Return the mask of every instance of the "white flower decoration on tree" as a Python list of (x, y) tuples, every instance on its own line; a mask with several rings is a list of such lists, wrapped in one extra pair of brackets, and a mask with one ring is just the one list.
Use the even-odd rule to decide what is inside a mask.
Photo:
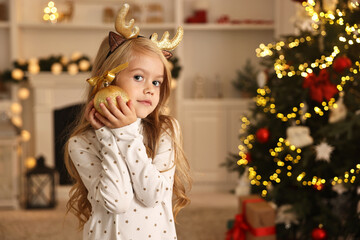
[(246, 168), (245, 173), (238, 179), (238, 183), (235, 190), (235, 195), (238, 196), (245, 196), (250, 194), (250, 182), (248, 176), (248, 168)]
[(291, 20), (297, 28), (301, 30), (302, 31), (309, 31), (309, 32), (313, 31), (312, 24), (314, 22), (309, 16), (305, 9), (301, 4), (297, 4), (296, 6), (297, 10), (296, 9), (296, 14)]
[(330, 158), (331, 154), (334, 149), (334, 147), (330, 146), (328, 143), (324, 142), (323, 142), (318, 145), (315, 146), (316, 154), (316, 160), (322, 160), (328, 162), (330, 162)]
[(338, 100), (330, 110), (329, 123), (335, 123), (345, 119), (347, 114), (347, 109), (344, 103), (343, 98), (344, 94), (343, 91), (340, 95), (340, 97)]
[(286, 132), (287, 134), (287, 139), (290, 143), (291, 144), (298, 148), (301, 148), (312, 144), (313, 143), (313, 139), (310, 135), (310, 130), (308, 127), (304, 126), (290, 126), (292, 127), (288, 127)]
[(257, 78), (256, 80), (259, 88), (263, 88), (266, 84), (267, 80), (267, 75), (265, 71), (261, 71), (257, 74)]
[(294, 211), (293, 208), (293, 206), (289, 204), (286, 204), (281, 206), (277, 209), (276, 219), (276, 223), (279, 224), (284, 224), (286, 228), (288, 228), (293, 224), (299, 224), (298, 217)]

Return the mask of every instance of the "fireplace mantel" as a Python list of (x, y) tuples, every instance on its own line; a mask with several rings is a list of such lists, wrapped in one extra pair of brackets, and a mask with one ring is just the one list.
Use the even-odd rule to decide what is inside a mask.
[(58, 75), (54, 75), (50, 73), (42, 73), (35, 75), (30, 75), (29, 80), (33, 89), (34, 109), (33, 107), (34, 121), (34, 131), (33, 135), (35, 151), (35, 156), (43, 155), (45, 157), (47, 166), (55, 166), (54, 139), (54, 126), (53, 111), (65, 107), (84, 102), (86, 93), (87, 83), (85, 80), (89, 77), (89, 73), (82, 73), (75, 75), (70, 75), (66, 73)]

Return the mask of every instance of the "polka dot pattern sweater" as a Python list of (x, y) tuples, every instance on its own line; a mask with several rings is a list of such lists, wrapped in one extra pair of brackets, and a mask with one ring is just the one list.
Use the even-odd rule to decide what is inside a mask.
[(92, 207), (91, 217), (84, 226), (83, 239), (100, 240), (143, 240), (147, 239), (162, 240), (170, 240), (177, 239), (172, 209), (172, 191), (175, 168), (174, 163), (174, 153), (171, 138), (166, 132), (162, 133), (156, 155), (153, 160), (147, 157), (141, 129), (141, 118), (134, 123), (121, 128), (111, 129), (104, 127), (97, 130), (90, 130), (78, 136), (72, 137), (69, 141), (69, 154), (82, 180), (88, 191), (88, 198)]

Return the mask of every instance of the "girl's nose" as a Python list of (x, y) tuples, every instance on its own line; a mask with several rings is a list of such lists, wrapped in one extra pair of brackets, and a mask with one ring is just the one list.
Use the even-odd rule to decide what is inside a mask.
[(152, 84), (148, 84), (144, 89), (144, 93), (147, 94), (154, 95), (154, 89)]

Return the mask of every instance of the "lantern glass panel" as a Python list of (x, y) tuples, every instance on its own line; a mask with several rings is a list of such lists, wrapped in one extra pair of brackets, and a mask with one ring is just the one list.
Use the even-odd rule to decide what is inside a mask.
[(30, 179), (29, 178), (30, 184), (30, 197), (29, 202), (31, 206), (38, 207), (48, 207), (51, 201), (52, 197), (52, 181), (51, 177), (47, 174), (35, 174), (37, 175), (32, 175)]
[(48, 167), (44, 164), (46, 160), (42, 157), (37, 158), (37, 163), (35, 167), (27, 172), (27, 208), (51, 208), (55, 207), (56, 202), (55, 197), (55, 177), (56, 171), (53, 169)]

